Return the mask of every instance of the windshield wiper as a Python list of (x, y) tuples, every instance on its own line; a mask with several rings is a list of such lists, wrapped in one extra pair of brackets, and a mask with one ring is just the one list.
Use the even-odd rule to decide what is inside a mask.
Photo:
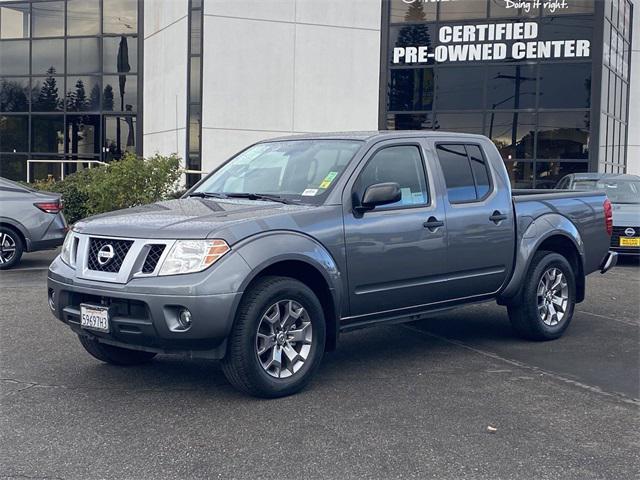
[(194, 192), (188, 195), (188, 197), (213, 198), (227, 198), (227, 195), (221, 193), (211, 192)]
[(264, 194), (256, 193), (229, 193), (225, 195), (230, 198), (244, 198), (252, 200), (260, 200), (277, 202), (285, 204), (290, 204), (290, 201), (281, 197), (277, 195)]

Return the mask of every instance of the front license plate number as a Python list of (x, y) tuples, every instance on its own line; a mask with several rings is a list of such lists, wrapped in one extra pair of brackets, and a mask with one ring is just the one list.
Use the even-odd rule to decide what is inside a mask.
[(109, 317), (108, 308), (104, 307), (82, 304), (80, 305), (81, 327), (84, 328), (104, 332), (109, 332)]
[(621, 236), (619, 245), (625, 247), (640, 247), (640, 237), (634, 238), (630, 238), (622, 237)]

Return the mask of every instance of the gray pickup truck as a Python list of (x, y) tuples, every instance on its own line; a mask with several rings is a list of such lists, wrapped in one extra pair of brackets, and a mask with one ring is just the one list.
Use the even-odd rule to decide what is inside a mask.
[(235, 387), (254, 396), (277, 397), (294, 393), (306, 385), (318, 367), (325, 351), (335, 349), (340, 332), (383, 323), (411, 321), (460, 305), (493, 300), (507, 307), (516, 334), (531, 340), (549, 340), (561, 337), (572, 319), (575, 304), (584, 300), (586, 275), (599, 270), (603, 273), (616, 263), (616, 254), (609, 251), (612, 224), (610, 203), (603, 192), (512, 191), (507, 171), (494, 145), (486, 137), (463, 134), (407, 131), (328, 134), (289, 137), (260, 142), (240, 152), (178, 199), (96, 216), (76, 224), (48, 273), (48, 298), (51, 311), (77, 334), (83, 347), (98, 360), (122, 366), (148, 361), (158, 353), (176, 353), (222, 360), (224, 374)]

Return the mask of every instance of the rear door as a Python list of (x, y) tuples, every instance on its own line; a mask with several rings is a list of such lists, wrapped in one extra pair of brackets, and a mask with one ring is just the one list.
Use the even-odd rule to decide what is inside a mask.
[[(441, 280), (446, 264), (446, 228), (444, 224), (444, 208), (433, 187), (432, 175), (425, 168), (423, 147), (419, 142), (405, 141), (383, 142), (375, 146), (362, 162), (359, 169), (349, 181), (344, 194), (344, 221), (350, 308), (350, 317), (361, 317), (376, 313), (391, 315), (395, 311), (439, 301), (443, 298), (445, 287)], [(363, 214), (355, 212), (352, 208), (353, 197), (362, 198), (365, 189), (370, 185), (394, 181), (400, 185), (402, 196), (400, 201), (390, 205), (380, 206)]]
[(497, 292), (507, 278), (513, 261), (515, 237), (512, 201), (509, 186), (502, 184), (506, 179), (493, 171), (481, 143), (437, 142), (434, 146), (435, 154), (445, 187), (445, 197), (446, 225), (448, 237), (448, 263), (447, 268), (449, 276), (447, 298), (452, 300)]

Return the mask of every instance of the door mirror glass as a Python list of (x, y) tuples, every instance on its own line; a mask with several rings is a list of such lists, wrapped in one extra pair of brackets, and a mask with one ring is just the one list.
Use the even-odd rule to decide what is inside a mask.
[(366, 189), (362, 199), (361, 206), (361, 210), (370, 210), (378, 206), (394, 203), (400, 201), (401, 197), (401, 192), (399, 184), (395, 182), (388, 182), (386, 183), (382, 183), (371, 185)]

